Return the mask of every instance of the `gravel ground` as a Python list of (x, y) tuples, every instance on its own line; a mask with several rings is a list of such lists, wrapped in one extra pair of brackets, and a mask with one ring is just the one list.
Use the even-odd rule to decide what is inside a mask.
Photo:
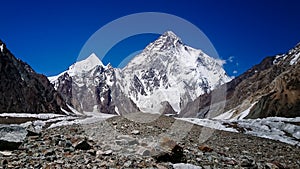
[(175, 163), (186, 163), (206, 169), (211, 168), (268, 168), (272, 169), (281, 168), (300, 168), (300, 147), (285, 144), (277, 141), (265, 139), (239, 133), (233, 133), (209, 129), (169, 117), (147, 114), (131, 114), (124, 117), (117, 116), (98, 123), (86, 125), (77, 125), (58, 127), (42, 131), (39, 135), (33, 136), (28, 136), (25, 141), (18, 150), (0, 153), (0, 168), (158, 168), (162, 169), (167, 168), (176, 168)]

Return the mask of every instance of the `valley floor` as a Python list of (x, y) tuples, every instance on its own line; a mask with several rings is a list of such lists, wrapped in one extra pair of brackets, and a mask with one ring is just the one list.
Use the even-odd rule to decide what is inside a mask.
[(169, 117), (150, 114), (144, 114), (138, 113), (125, 116), (106, 117), (106, 120), (99, 120), (91, 124), (78, 124), (74, 123), (69, 119), (70, 125), (62, 126), (54, 125), (58, 123), (47, 124), (48, 129), (42, 130), (41, 133), (35, 136), (28, 136), (24, 142), (18, 150), (0, 152), (1, 167), (16, 168), (162, 168), (223, 168), (300, 168), (300, 147), (295, 145), (288, 144), (273, 140), (261, 138), (236, 132), (221, 131), (196, 125), (188, 122)]

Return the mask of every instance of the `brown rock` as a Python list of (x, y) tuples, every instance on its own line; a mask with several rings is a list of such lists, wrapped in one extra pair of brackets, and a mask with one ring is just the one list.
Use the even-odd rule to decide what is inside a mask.
[(213, 149), (206, 145), (202, 145), (198, 147), (199, 149), (200, 150), (204, 152), (212, 152), (213, 150)]

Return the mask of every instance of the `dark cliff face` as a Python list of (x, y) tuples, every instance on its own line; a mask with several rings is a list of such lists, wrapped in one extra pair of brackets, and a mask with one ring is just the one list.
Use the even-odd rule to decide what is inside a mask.
[(0, 45), (3, 45), (3, 49), (0, 53), (0, 112), (8, 112), (6, 113), (14, 112), (23, 113), (21, 112), (38, 113), (56, 113), (63, 114), (61, 108), (64, 108), (65, 110), (69, 110), (66, 105), (60, 94), (56, 92), (52, 84), (48, 80), (46, 76), (36, 73), (29, 65), (18, 59), (8, 50), (4, 44), (0, 41)]
[[(295, 48), (291, 49), (287, 54), (271, 57), (267, 57), (259, 64), (254, 66), (246, 72), (218, 88), (226, 88), (226, 97), (224, 110), (218, 113), (223, 113), (247, 102), (252, 103), (257, 102), (255, 104), (246, 118), (261, 118), (273, 116), (290, 117), (295, 117), (300, 116), (300, 62), (291, 65), (291, 60), (296, 57), (296, 55), (300, 53), (300, 45), (298, 44)], [(208, 117), (207, 113), (210, 109), (211, 103), (211, 98), (214, 93), (218, 93), (218, 89), (214, 89), (211, 93), (199, 96), (197, 99), (190, 103), (181, 111), (180, 116), (183, 117), (197, 117), (201, 118)]]

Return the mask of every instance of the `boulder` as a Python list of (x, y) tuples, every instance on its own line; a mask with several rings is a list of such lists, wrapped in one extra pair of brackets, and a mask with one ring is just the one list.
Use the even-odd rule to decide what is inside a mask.
[(0, 151), (7, 150), (14, 150), (18, 149), (21, 144), (22, 144), (26, 137), (27, 133), (26, 129), (22, 127), (18, 126), (4, 125), (0, 125)]
[(165, 137), (161, 139), (158, 146), (157, 145), (158, 151), (153, 154), (153, 158), (158, 162), (166, 162), (177, 163), (184, 162), (186, 161), (183, 152), (183, 148), (180, 146), (173, 140), (167, 137)]

